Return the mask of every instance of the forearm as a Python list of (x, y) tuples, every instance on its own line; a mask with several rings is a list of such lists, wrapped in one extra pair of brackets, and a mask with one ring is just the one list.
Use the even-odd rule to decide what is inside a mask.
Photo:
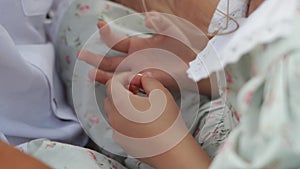
[(211, 97), (211, 98), (215, 98), (219, 96), (218, 84), (217, 80), (216, 75), (214, 72), (209, 78), (204, 79), (197, 82), (198, 90), (199, 94), (205, 95)]
[(38, 161), (28, 155), (25, 154), (21, 152), (7, 144), (0, 141), (0, 157), (1, 161), (0, 168), (22, 169), (50, 169), (50, 168)]
[(149, 158), (144, 160), (157, 169), (171, 169), (169, 168), (176, 169), (205, 169), (209, 167), (211, 161), (207, 154), (204, 152), (200, 146), (192, 136), (190, 133), (189, 135), (184, 138), (182, 142), (180, 142), (177, 146), (170, 150), (169, 151), (157, 156)]

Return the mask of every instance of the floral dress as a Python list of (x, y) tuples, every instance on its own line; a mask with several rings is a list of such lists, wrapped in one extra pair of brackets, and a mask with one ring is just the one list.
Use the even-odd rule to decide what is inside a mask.
[[(236, 112), (240, 119), (240, 123), (238, 127), (232, 131), (226, 141), (221, 147), (210, 168), (217, 169), (238, 169), (245, 168), (252, 169), (265, 168), (274, 169), (299, 168), (300, 146), (299, 142), (300, 134), (300, 78), (299, 74), (300, 54), (300, 0), (294, 0), (283, 1), (277, 0), (270, 0), (265, 2), (245, 21), (240, 21), (241, 25), (240, 29), (230, 37), (218, 37), (218, 41), (222, 41), (222, 39), (227, 39), (225, 46), (221, 47), (215, 59), (218, 59), (226, 67), (222, 71), (222, 66), (211, 66), (210, 72), (219, 71), (219, 77), (224, 77), (226, 85), (219, 88), (227, 105), (233, 108)], [(200, 63), (213, 64), (210, 59), (204, 55), (213, 51), (208, 49), (191, 64), (192, 66), (188, 73), (193, 79), (198, 80), (208, 75), (198, 73), (203, 71), (198, 67), (192, 67)], [(220, 47), (217, 42), (213, 44)]]
[[(99, 106), (98, 104), (105, 96), (105, 91), (103, 87), (97, 84), (92, 83), (88, 80), (87, 73), (92, 67), (82, 62), (78, 62), (76, 56), (79, 49), (84, 48), (93, 52), (110, 56), (121, 54), (116, 51), (111, 51), (100, 39), (96, 25), (97, 21), (102, 20), (109, 21), (123, 17), (134, 12), (126, 8), (104, 0), (77, 0), (73, 1), (68, 1), (59, 6), (61, 12), (53, 22), (50, 32), (51, 39), (56, 42), (56, 48), (60, 65), (59, 70), (62, 78), (67, 88), (67, 92), (70, 104), (74, 104), (78, 117), (89, 136), (102, 148), (112, 150), (111, 154), (104, 151), (100, 153), (86, 149), (42, 139), (33, 141), (19, 146), (19, 148), (44, 162), (54, 168), (80, 168), (109, 168), (152, 169), (146, 164), (141, 162), (137, 159), (127, 158), (120, 163), (112, 159), (119, 158), (113, 154), (126, 155), (123, 151), (111, 138), (111, 129), (107, 123), (105, 117), (98, 113)], [(238, 117), (230, 107), (221, 99), (210, 101), (205, 97), (201, 96), (201, 104), (194, 102), (198, 100), (199, 95), (195, 93), (191, 93), (180, 103), (185, 107), (181, 107), (184, 111), (183, 117), (191, 132), (202, 148), (207, 152), (210, 157), (214, 158), (220, 145), (225, 141), (231, 130), (238, 125)], [(118, 32), (129, 35), (133, 33), (151, 31), (143, 27), (143, 19), (138, 17), (133, 19), (118, 22), (111, 28)], [(238, 5), (234, 5), (232, 11), (235, 18), (242, 18), (245, 14), (245, 6), (246, 0)], [(216, 13), (211, 28), (224, 26), (218, 22), (223, 22), (225, 17)], [(98, 101), (94, 99), (90, 96), (96, 95)], [(224, 0), (219, 4), (224, 8)], [(175, 93), (174, 95), (175, 99), (180, 100)], [(79, 89), (72, 94), (72, 89)]]

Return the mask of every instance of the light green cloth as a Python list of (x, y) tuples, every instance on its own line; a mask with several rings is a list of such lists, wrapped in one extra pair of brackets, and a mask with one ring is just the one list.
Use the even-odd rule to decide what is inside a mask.
[[(101, 0), (75, 0), (65, 11), (59, 14), (63, 16), (61, 22), (55, 24), (59, 25), (56, 41), (56, 48), (58, 56), (60, 71), (61, 76), (65, 84), (69, 102), (74, 105), (79, 119), (89, 136), (102, 148), (113, 153), (126, 156), (126, 154), (121, 147), (112, 140), (112, 130), (106, 121), (105, 116), (101, 116), (100, 110), (104, 115), (103, 105), (103, 101), (105, 97), (105, 89), (103, 85), (96, 85), (88, 80), (88, 71), (94, 68), (89, 65), (77, 60), (77, 50), (84, 49), (101, 55), (114, 56), (118, 55), (117, 51), (109, 51), (109, 49), (101, 39), (96, 25), (99, 20), (104, 20), (108, 22), (114, 21), (110, 25), (114, 32), (125, 35), (132, 35), (153, 32), (144, 26), (144, 17), (125, 7), (109, 1)], [(181, 107), (182, 116), (185, 121), (187, 126), (194, 135), (198, 142), (211, 157), (214, 157), (218, 148), (224, 141), (230, 132), (238, 123), (236, 119), (223, 103), (218, 100), (210, 103), (206, 97), (201, 96), (197, 93), (185, 90), (180, 93), (172, 93), (176, 101)], [(126, 15), (135, 14), (134, 16), (126, 17)], [(97, 100), (92, 96), (96, 95)], [(132, 163), (130, 158), (129, 163)]]
[[(100, 1), (98, 5), (91, 5), (96, 1), (88, 0), (76, 0), (70, 9), (65, 15), (65, 21), (71, 18), (68, 22), (63, 22), (58, 39), (61, 46), (58, 46), (58, 53), (60, 57), (61, 68), (63, 80), (69, 88), (69, 99), (71, 99), (71, 86), (73, 70), (76, 59), (77, 50), (81, 48), (86, 40), (88, 35), (97, 31), (96, 26), (92, 27), (84, 26), (87, 25), (96, 24), (97, 20), (102, 18), (103, 11), (107, 12), (110, 8), (105, 4), (110, 2)], [(54, 168), (70, 168), (74, 169), (91, 168), (125, 168), (122, 165), (99, 153), (69, 145), (53, 142), (46, 140), (36, 140), (24, 145), (20, 148), (35, 157), (43, 161)], [(230, 106), (226, 106), (222, 100), (216, 100), (201, 106), (200, 110), (195, 111), (191, 104), (187, 111), (191, 111), (196, 114), (191, 114), (189, 118), (196, 116), (197, 124), (187, 124), (193, 128), (193, 134), (196, 139), (203, 148), (211, 157), (215, 157), (219, 145), (223, 143), (232, 130), (238, 123), (235, 115)], [(99, 119), (98, 115), (94, 113), (90, 105), (90, 100), (86, 97), (93, 93), (87, 92), (81, 98), (88, 103), (83, 103), (81, 110), (85, 110), (83, 114), (85, 115), (85, 121), (82, 121), (85, 126), (88, 133), (97, 133), (100, 139), (112, 141), (110, 135), (107, 131), (112, 130), (98, 125), (103, 119)], [(87, 48), (97, 53), (105, 52), (108, 48), (98, 39)], [(145, 169), (150, 167), (145, 164), (133, 159), (126, 159), (126, 168), (141, 168)], [(111, 142), (107, 142), (106, 146), (117, 146)], [(77, 23), (83, 23), (79, 27), (73, 26)], [(83, 78), (80, 80), (86, 82), (87, 79)], [(93, 86), (93, 84), (86, 83), (86, 85)], [(85, 71), (91, 67), (86, 66)], [(188, 99), (187, 102), (193, 99)]]
[(35, 140), (31, 142), (20, 147), (21, 150), (40, 160), (55, 169), (127, 169), (119, 163), (114, 160), (94, 151), (87, 149), (75, 146), (54, 142), (47, 140), (39, 139), (41, 140)]
[[(231, 64), (226, 68), (229, 93), (236, 93), (230, 95), (237, 97), (234, 99), (237, 110), (241, 116), (240, 124), (231, 134), (215, 159), (210, 169), (244, 169), (242, 168), (255, 169), (268, 168), (277, 169), (300, 168), (300, 145), (299, 141), (300, 137), (300, 30), (299, 0), (298, 2), (298, 10), (291, 22), (292, 28), (291, 34), (286, 37), (276, 39), (269, 43), (258, 45), (240, 59), (239, 63)], [(234, 100), (228, 100), (229, 102)]]

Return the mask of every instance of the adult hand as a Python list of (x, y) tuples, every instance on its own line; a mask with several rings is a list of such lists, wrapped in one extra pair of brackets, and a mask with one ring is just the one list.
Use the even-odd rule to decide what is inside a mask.
[[(156, 69), (149, 69), (141, 71), (141, 73), (146, 71), (152, 73), (153, 77), (163, 83), (168, 89), (177, 90), (178, 88), (177, 84), (178, 80), (185, 83), (185, 88), (194, 88), (195, 83), (186, 77), (186, 71), (188, 68), (188, 63), (195, 58), (197, 52), (199, 52), (206, 44), (208, 40), (204, 35), (198, 32), (197, 28), (177, 18), (174, 19), (168, 15), (162, 15), (154, 12), (147, 14), (146, 21), (146, 26), (152, 29), (154, 29), (157, 34), (149, 38), (129, 37), (120, 36), (112, 32), (109, 27), (105, 22), (99, 22), (98, 25), (102, 39), (109, 47), (122, 52), (128, 53), (127, 57), (118, 56), (112, 57), (106, 57), (86, 51), (81, 51), (78, 58), (98, 68), (98, 70), (94, 70), (90, 72), (91, 78), (96, 80), (101, 83), (105, 84), (113, 75), (117, 68), (120, 68), (120, 64), (138, 52), (147, 49), (159, 49), (170, 52), (170, 54), (176, 55), (178, 61), (167, 59), (165, 55), (158, 56), (149, 56), (155, 54), (150, 52), (148, 57), (142, 56), (142, 62), (137, 60), (133, 60), (121, 68), (125, 70), (132, 69), (139, 70), (152, 65), (150, 64), (159, 63), (168, 65), (168, 72)], [(184, 26), (191, 29), (183, 29)], [(182, 61), (180, 64), (178, 59)], [(152, 67), (156, 68), (153, 64)]]
[(113, 1), (122, 4), (139, 12), (143, 12), (156, 11), (164, 13), (172, 14), (185, 19), (189, 21), (195, 25), (199, 28), (204, 32), (207, 33), (208, 27), (210, 23), (211, 19), (219, 1), (219, 0), (184, 0), (144, 0), (144, 4), (142, 0), (111, 0)]

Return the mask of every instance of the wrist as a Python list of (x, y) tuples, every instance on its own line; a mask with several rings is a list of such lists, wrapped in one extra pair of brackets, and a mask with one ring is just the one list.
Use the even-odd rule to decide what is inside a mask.
[(180, 6), (181, 6), (184, 8), (182, 10), (178, 11), (173, 11), (174, 14), (178, 16), (186, 19), (189, 21), (201, 30), (206, 34), (208, 33), (208, 29), (211, 22), (211, 20), (214, 14), (216, 9), (219, 2), (219, 0), (208, 1), (206, 0), (200, 0), (202, 2), (198, 2), (200, 1), (198, 0), (192, 0), (188, 2), (194, 5), (191, 6), (198, 6), (194, 8), (196, 9), (200, 9), (197, 12), (192, 10), (186, 9), (185, 10), (184, 7), (188, 8), (190, 7), (179, 3), (187, 3), (184, 1), (175, 1), (178, 3), (175, 5)]
[(154, 157), (143, 159), (142, 160), (148, 163), (154, 167), (154, 168), (161, 169), (168, 169), (170, 168), (175, 169), (190, 168), (188, 169), (208, 168), (210, 164), (211, 161), (207, 154), (204, 152), (200, 146), (192, 136), (191, 134), (188, 134), (180, 143), (170, 150), (162, 154), (158, 155)]

